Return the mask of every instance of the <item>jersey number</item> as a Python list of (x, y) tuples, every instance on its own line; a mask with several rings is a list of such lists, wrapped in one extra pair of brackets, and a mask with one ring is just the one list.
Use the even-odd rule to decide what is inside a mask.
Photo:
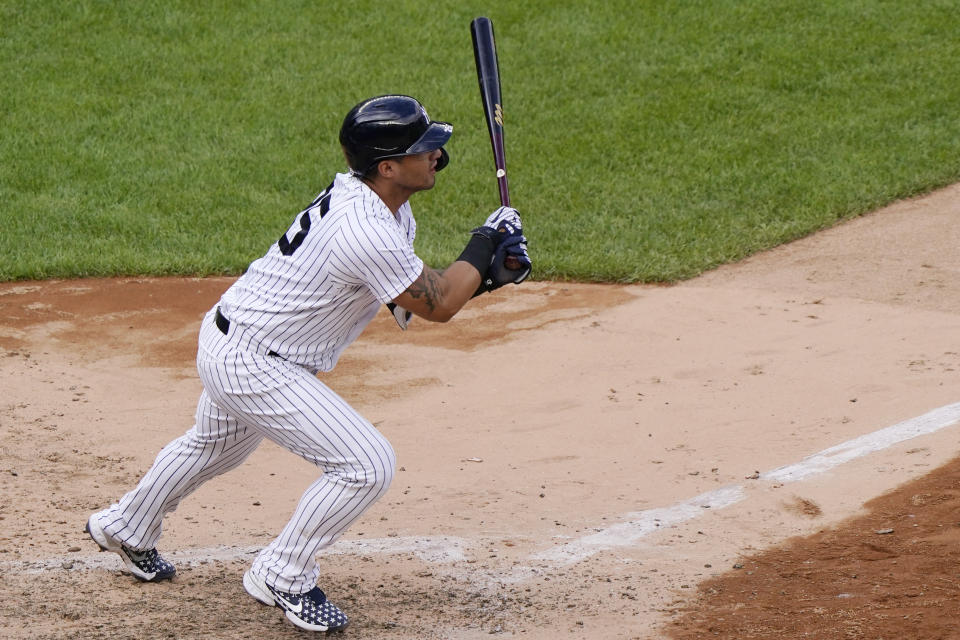
[[(299, 225), (296, 224), (278, 239), (278, 246), (281, 252), (285, 256), (291, 256), (303, 243), (311, 227), (310, 211), (318, 206), (320, 219), (329, 211), (331, 194), (330, 193), (334, 183), (332, 183), (299, 215)], [(292, 239), (288, 239), (288, 235), (297, 227)]]

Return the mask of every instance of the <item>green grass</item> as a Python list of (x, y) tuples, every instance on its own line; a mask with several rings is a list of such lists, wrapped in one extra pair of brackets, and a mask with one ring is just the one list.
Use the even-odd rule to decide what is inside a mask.
[(755, 1), (464, 2), (452, 7), (424, 1), (327, 3), (303, 2), (0, 2), (0, 280), (98, 275), (239, 273), (287, 228), (292, 217), (345, 166), (336, 140), (341, 118), (354, 103), (370, 95), (397, 91), (420, 97), (434, 117), (455, 123), (450, 166), (434, 190), (414, 196), (419, 254), (439, 267), (456, 258), (470, 229), (498, 204), (468, 29), (470, 18), (487, 14), (495, 23), (503, 82), (508, 164), (513, 202), (523, 214), (535, 262), (534, 277), (604, 281), (674, 281), (804, 235), (900, 198), (922, 193), (960, 178), (960, 38), (960, 6), (949, 1)]

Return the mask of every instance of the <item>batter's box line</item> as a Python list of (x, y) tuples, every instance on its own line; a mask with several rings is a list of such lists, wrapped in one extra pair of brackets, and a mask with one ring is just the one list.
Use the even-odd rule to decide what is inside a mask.
[[(485, 570), (469, 572), (472, 580), (492, 584), (514, 584), (581, 562), (600, 552), (633, 546), (645, 537), (735, 504), (745, 499), (746, 493), (742, 485), (719, 488), (671, 506), (624, 514), (622, 522), (557, 546), (529, 555), (525, 562), (504, 573)], [(931, 434), (960, 422), (960, 403), (954, 403), (877, 431), (858, 437), (809, 456), (795, 464), (785, 466), (760, 474), (761, 479), (781, 484), (805, 480), (853, 460), (917, 437)], [(360, 555), (411, 554), (430, 565), (452, 565), (468, 559), (470, 549), (481, 545), (462, 538), (449, 536), (410, 536), (363, 540), (341, 540), (324, 551), (323, 555)], [(98, 554), (57, 556), (44, 559), (0, 562), (0, 573), (36, 574), (78, 565), (84, 569), (114, 570), (123, 566), (115, 554)], [(194, 566), (217, 561), (228, 562), (253, 557), (262, 547), (239, 547), (217, 546), (164, 553), (175, 564)]]
[[(354, 555), (359, 556), (411, 554), (427, 564), (449, 564), (466, 560), (468, 543), (461, 538), (446, 536), (416, 537), (412, 536), (364, 540), (340, 540), (323, 551), (323, 555)], [(119, 557), (112, 553), (104, 554), (99, 552), (91, 554), (73, 554), (33, 560), (0, 562), (0, 573), (11, 572), (26, 574), (38, 574), (54, 570), (62, 570), (70, 563), (71, 569), (102, 570), (120, 569), (123, 565)], [(198, 566), (212, 562), (231, 562), (253, 557), (262, 550), (263, 546), (214, 546), (201, 548), (193, 548), (163, 552), (164, 557), (177, 566)]]
[(761, 475), (761, 479), (783, 483), (799, 481), (827, 471), (852, 460), (920, 436), (928, 435), (957, 423), (960, 419), (960, 403), (955, 403), (931, 411), (922, 415), (848, 441), (807, 457), (798, 463), (778, 468)]
[[(704, 514), (731, 506), (745, 499), (746, 493), (742, 485), (724, 487), (671, 506), (626, 514), (622, 517), (627, 521), (530, 556), (529, 560), (545, 568), (558, 569), (578, 563), (599, 552), (634, 546), (640, 540), (652, 534), (692, 520)], [(760, 475), (762, 479), (781, 484), (805, 480), (853, 460), (917, 437), (927, 435), (956, 424), (960, 419), (960, 403), (954, 403), (874, 432), (858, 437), (809, 456), (797, 463), (772, 470)], [(542, 572), (533, 567), (518, 566), (508, 575), (491, 578), (499, 582), (510, 583), (522, 582)]]

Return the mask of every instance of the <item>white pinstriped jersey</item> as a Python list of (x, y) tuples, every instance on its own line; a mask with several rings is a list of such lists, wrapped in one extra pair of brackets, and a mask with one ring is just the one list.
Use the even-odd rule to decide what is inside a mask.
[(265, 353), (271, 351), (292, 362), (323, 371), (331, 370), (344, 349), (357, 338), (382, 305), (394, 299), (419, 277), (424, 265), (413, 249), (416, 227), (409, 203), (403, 203), (396, 218), (375, 192), (354, 175), (337, 174), (334, 182), (297, 216), (289, 230), (226, 291), (220, 302), (220, 310), (231, 322), (231, 337), (246, 347)]

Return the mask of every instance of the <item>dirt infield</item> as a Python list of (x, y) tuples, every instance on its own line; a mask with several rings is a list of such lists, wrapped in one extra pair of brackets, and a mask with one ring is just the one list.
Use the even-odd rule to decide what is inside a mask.
[[(957, 599), (960, 475), (955, 417), (960, 369), (959, 186), (873, 214), (671, 288), (531, 282), (480, 298), (447, 326), (416, 322), (404, 334), (382, 313), (325, 380), (383, 430), (397, 450), (400, 472), (388, 495), (322, 557), (325, 590), (352, 618), (343, 638), (892, 638), (949, 638)], [(98, 553), (81, 530), (87, 516), (131, 488), (163, 445), (189, 428), (199, 388), (192, 362), (200, 319), (232, 279), (122, 279), (0, 284), (0, 467), (0, 638), (299, 638), (305, 635), (245, 594), (240, 579), (254, 553), (280, 529), (316, 470), (268, 442), (240, 468), (205, 485), (168, 517), (160, 549), (178, 565), (179, 576), (167, 584), (145, 585), (120, 572), (116, 556)]]

